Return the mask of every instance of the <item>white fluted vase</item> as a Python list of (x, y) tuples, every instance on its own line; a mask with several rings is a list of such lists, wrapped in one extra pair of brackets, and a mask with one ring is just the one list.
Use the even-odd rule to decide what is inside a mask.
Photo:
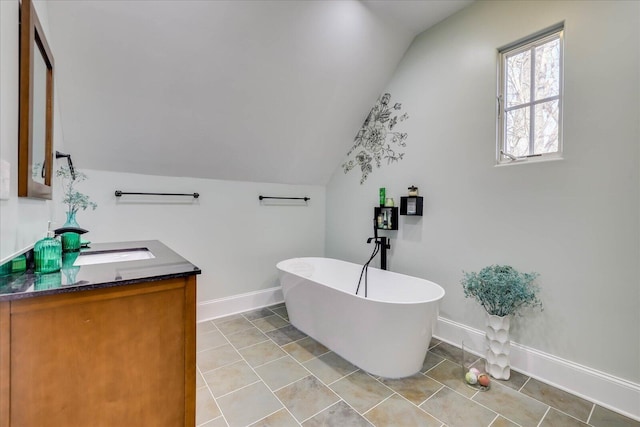
[(487, 348), (485, 370), (494, 378), (507, 381), (510, 377), (510, 341), (509, 336), (510, 320), (511, 316), (500, 316), (487, 314), (486, 342)]

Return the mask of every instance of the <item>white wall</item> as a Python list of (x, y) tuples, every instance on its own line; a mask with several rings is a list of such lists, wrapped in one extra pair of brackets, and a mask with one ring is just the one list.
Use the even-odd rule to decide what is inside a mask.
[[(58, 43), (58, 84), (63, 92), (62, 104), (66, 143), (78, 163), (93, 169), (172, 176), (188, 176), (215, 179), (296, 184), (326, 184), (340, 156), (340, 141), (362, 122), (362, 110), (375, 99), (377, 90), (385, 84), (413, 38), (411, 30), (384, 21), (359, 0), (323, 1), (146, 1), (66, 1), (49, 1), (52, 34)], [(152, 161), (147, 158), (149, 144), (155, 149)]]
[[(146, 239), (159, 239), (202, 269), (203, 273), (198, 278), (198, 298), (201, 302), (277, 286), (276, 261), (295, 256), (316, 256), (324, 254), (325, 218), (325, 189), (321, 186), (297, 186), (140, 175), (86, 170), (76, 161), (76, 165), (91, 177), (78, 187), (100, 205), (96, 211), (82, 211), (77, 214), (80, 225), (89, 230), (86, 238), (95, 242)], [(0, 200), (0, 260), (7, 258), (31, 245), (44, 236), (48, 219), (58, 227), (65, 222), (65, 209), (61, 204), (62, 197), (59, 180), (54, 178), (53, 201), (17, 198), (18, 114), (18, 24), (19, 4), (17, 0), (0, 2), (0, 93), (0, 158), (11, 164), (10, 200)], [(113, 194), (115, 189), (134, 191), (183, 192), (198, 192), (202, 195), (196, 203), (184, 203), (186, 198), (124, 198), (117, 200)], [(288, 196), (308, 196), (312, 198), (307, 206), (273, 206), (259, 205), (258, 194)], [(54, 88), (54, 150), (64, 151), (63, 131), (60, 119), (59, 100), (65, 94)], [(47, 2), (36, 1), (35, 5), (55, 59), (56, 47), (49, 35)], [(66, 162), (62, 159), (55, 162), (55, 169)]]
[[(339, 167), (327, 188), (327, 255), (362, 263), (373, 249), (364, 242), (371, 233), (371, 221), (379, 187), (384, 187), (398, 200), (413, 183), (425, 198), (424, 218), (401, 218), (399, 232), (390, 232), (392, 249), (389, 259), (390, 269), (433, 280), (443, 286), (447, 293), (441, 305), (440, 316), (482, 330), (485, 314), (476, 302), (464, 298), (460, 283), (463, 271), (477, 271), (490, 263), (511, 264), (522, 272), (538, 271), (544, 310), (516, 319), (512, 338), (516, 342), (635, 383), (640, 383), (639, 193), (640, 88), (639, 84), (640, 2), (525, 2), (481, 1), (474, 4), (416, 38), (386, 89), (411, 117), (401, 125), (408, 134), (405, 160), (375, 170), (363, 186), (356, 170), (345, 175)], [(497, 48), (564, 20), (565, 24), (565, 50), (564, 161), (495, 167), (495, 108)]]
[[(154, 239), (160, 240), (201, 269), (203, 274), (198, 277), (198, 301), (203, 302), (278, 286), (276, 263), (281, 260), (297, 256), (322, 256), (324, 252), (325, 220), (325, 188), (321, 186), (303, 186), (156, 176), (88, 170), (83, 170), (90, 178), (78, 185), (79, 191), (89, 195), (98, 205), (96, 210), (78, 211), (77, 218), (79, 225), (88, 230), (85, 238), (93, 242), (107, 242)], [(200, 193), (198, 200), (189, 197), (131, 196), (114, 197), (114, 190), (137, 192)], [(258, 201), (258, 195), (290, 197), (311, 197), (307, 204), (296, 202), (280, 205)], [(66, 207), (57, 203), (55, 220), (60, 224), (64, 223)], [(61, 198), (59, 193), (53, 197)]]
[[(23, 250), (45, 235), (47, 222), (53, 215), (53, 204), (49, 201), (17, 197), (18, 134), (19, 74), (19, 0), (2, 0), (0, 6), (0, 94), (0, 158), (10, 164), (10, 195), (8, 200), (0, 200), (0, 262)], [(36, 0), (35, 7), (40, 21), (55, 58), (55, 48), (49, 35), (47, 3)], [(57, 93), (54, 85), (54, 150), (63, 150)]]

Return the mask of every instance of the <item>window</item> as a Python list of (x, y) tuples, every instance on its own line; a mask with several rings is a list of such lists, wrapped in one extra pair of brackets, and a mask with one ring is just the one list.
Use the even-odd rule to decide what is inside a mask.
[(498, 164), (529, 160), (533, 158), (546, 159), (561, 157), (562, 150), (563, 34), (563, 27), (561, 24), (499, 50), (498, 123), (498, 141), (497, 158)]

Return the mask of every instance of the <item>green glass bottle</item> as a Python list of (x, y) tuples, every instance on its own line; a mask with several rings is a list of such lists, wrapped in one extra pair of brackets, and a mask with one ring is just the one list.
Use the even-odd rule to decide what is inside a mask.
[(49, 225), (49, 229), (47, 232), (47, 236), (36, 243), (34, 247), (34, 254), (35, 272), (38, 274), (50, 273), (60, 271), (61, 267), (62, 249), (62, 245), (60, 241), (56, 239), (54, 233), (50, 228), (50, 222)]

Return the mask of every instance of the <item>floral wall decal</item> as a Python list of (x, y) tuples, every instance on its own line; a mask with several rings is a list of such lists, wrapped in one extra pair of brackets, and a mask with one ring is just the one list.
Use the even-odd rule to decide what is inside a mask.
[(354, 144), (346, 156), (354, 154), (354, 158), (342, 164), (345, 173), (359, 166), (362, 173), (360, 182), (362, 185), (373, 170), (373, 161), (379, 169), (384, 158), (388, 164), (402, 160), (404, 152), (397, 152), (397, 147), (392, 147), (392, 143), (400, 148), (406, 147), (407, 133), (403, 133), (393, 130), (398, 123), (408, 119), (407, 112), (400, 115), (401, 103), (396, 103), (391, 107), (389, 92), (379, 98), (367, 117), (358, 133), (354, 139)]

